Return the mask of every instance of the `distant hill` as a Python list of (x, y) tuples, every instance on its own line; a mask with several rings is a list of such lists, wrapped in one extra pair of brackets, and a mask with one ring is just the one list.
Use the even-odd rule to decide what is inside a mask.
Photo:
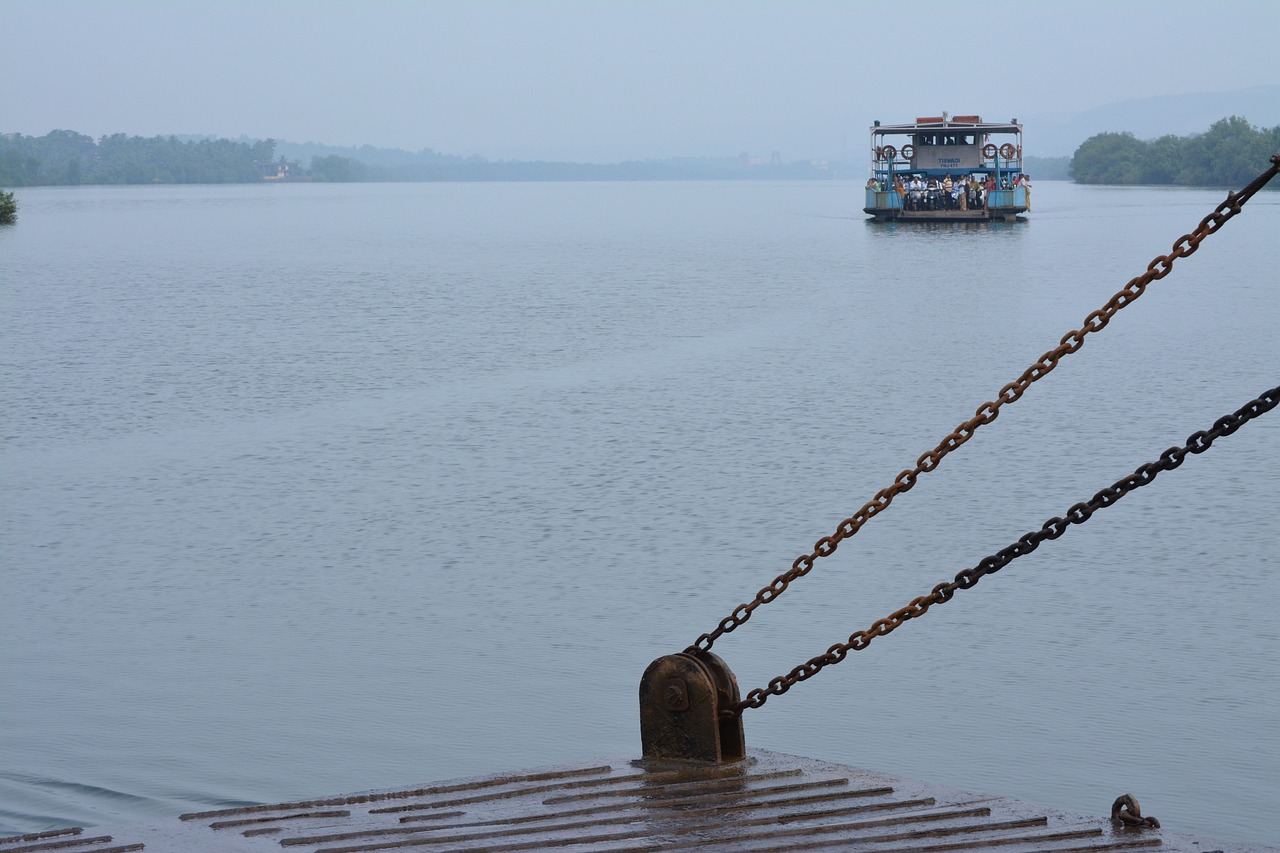
[(1107, 104), (1070, 117), (1029, 115), (1023, 120), (1026, 129), (1025, 146), (1028, 154), (1043, 157), (1071, 156), (1086, 139), (1103, 132), (1130, 132), (1140, 139), (1151, 139), (1170, 134), (1181, 136), (1204, 132), (1215, 122), (1230, 116), (1240, 116), (1254, 126), (1266, 128), (1280, 125), (1280, 85), (1265, 85), (1240, 90), (1147, 98)]
[(337, 156), (353, 159), (372, 166), (396, 167), (483, 162), (482, 158), (442, 154), (427, 147), (415, 152), (398, 149), (381, 148), (369, 145), (342, 147), (312, 142), (298, 143), (282, 140), (275, 140), (276, 150), (279, 155), (291, 160), (307, 162), (316, 157)]
[[(359, 177), (344, 180), (404, 181), (551, 180), (706, 180), (729, 179), (832, 179), (842, 177), (860, 177), (865, 171), (865, 164), (846, 167), (841, 164), (807, 161), (768, 164), (751, 161), (744, 156), (728, 157), (676, 157), (605, 164), (533, 161), (492, 161), (476, 155), (464, 156), (443, 154), (427, 147), (417, 152), (371, 146), (347, 147), (332, 146), (313, 142), (297, 143), (284, 140), (273, 140), (276, 152), (285, 159), (299, 162), (304, 171), (318, 163), (328, 166), (339, 165), (334, 161), (348, 161), (360, 164)], [(244, 142), (257, 141), (242, 136)]]

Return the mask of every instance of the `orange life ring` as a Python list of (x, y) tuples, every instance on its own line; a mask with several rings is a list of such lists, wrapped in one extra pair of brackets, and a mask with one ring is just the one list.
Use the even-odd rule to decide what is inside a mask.
[(914, 158), (914, 148), (912, 144), (907, 144), (902, 147), (901, 152), (900, 152), (903, 158), (910, 160)]
[(886, 145), (883, 150), (884, 156), (891, 161), (897, 156), (897, 149), (892, 145)]
[(1006, 143), (1000, 147), (1000, 154), (1005, 160), (1013, 159), (1015, 154), (1015, 148), (1012, 144)]
[(992, 159), (997, 155), (997, 145), (989, 143), (983, 147), (982, 152), (985, 158)]

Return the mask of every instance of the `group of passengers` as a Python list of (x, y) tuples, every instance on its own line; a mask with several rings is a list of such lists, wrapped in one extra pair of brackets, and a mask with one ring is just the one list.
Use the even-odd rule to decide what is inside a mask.
[[(903, 208), (907, 210), (976, 210), (985, 208), (988, 194), (998, 188), (1007, 190), (1011, 188), (1009, 178), (1005, 175), (998, 184), (992, 175), (961, 175), (954, 179), (949, 172), (940, 180), (933, 176), (926, 177), (921, 174), (894, 177), (893, 190), (901, 197)], [(883, 188), (880, 181), (873, 178), (868, 181), (867, 188), (880, 192)], [(1012, 186), (1028, 184), (1020, 173), (1014, 179)]]

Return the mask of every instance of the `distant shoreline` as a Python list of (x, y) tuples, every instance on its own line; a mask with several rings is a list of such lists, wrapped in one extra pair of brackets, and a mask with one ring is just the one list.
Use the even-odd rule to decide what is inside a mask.
[[(747, 156), (656, 159), (605, 164), (541, 161), (489, 161), (482, 158), (442, 154), (429, 149), (413, 152), (372, 147), (338, 148), (311, 143), (300, 145), (272, 140), (234, 140), (175, 136), (147, 138), (117, 134), (96, 139), (73, 131), (55, 130), (40, 138), (0, 132), (0, 187), (281, 183), (691, 181), (725, 180), (864, 181), (868, 170), (866, 163), (807, 160), (783, 163), (776, 155), (766, 162)], [(1235, 116), (1215, 122), (1205, 133), (1146, 141), (1127, 133), (1100, 133), (1084, 141), (1071, 157), (1026, 157), (1024, 172), (1033, 179), (1120, 186), (1240, 187), (1267, 168), (1269, 155), (1280, 152), (1280, 128), (1256, 128)]]

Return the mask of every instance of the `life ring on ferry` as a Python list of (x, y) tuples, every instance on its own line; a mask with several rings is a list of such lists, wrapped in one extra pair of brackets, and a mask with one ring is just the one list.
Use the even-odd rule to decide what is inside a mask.
[(1006, 143), (1000, 147), (999, 152), (1002, 157), (1007, 160), (1013, 159), (1016, 152), (1015, 148), (1012, 144)]
[(983, 156), (987, 159), (993, 159), (997, 153), (997, 145), (988, 142), (982, 149)]
[(910, 160), (914, 158), (914, 146), (910, 144), (905, 144), (902, 148), (900, 153), (904, 159)]
[(883, 153), (886, 159), (891, 161), (894, 160), (898, 153), (896, 148), (892, 145), (888, 145), (883, 148)]

